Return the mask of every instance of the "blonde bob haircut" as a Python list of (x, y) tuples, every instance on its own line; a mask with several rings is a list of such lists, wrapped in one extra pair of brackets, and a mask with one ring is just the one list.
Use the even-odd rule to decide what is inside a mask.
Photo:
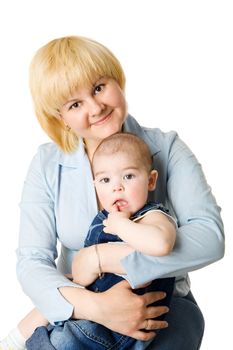
[(103, 76), (115, 79), (123, 91), (125, 84), (125, 76), (119, 61), (106, 47), (99, 43), (88, 38), (75, 36), (70, 36), (53, 40), (38, 50), (35, 55), (30, 65), (29, 78), (29, 84), (36, 115), (42, 128), (53, 141), (60, 146), (64, 152), (72, 152), (77, 148), (78, 142), (78, 135), (67, 129), (60, 115), (60, 111), (62, 106), (71, 95), (78, 89), (83, 87), (87, 87), (94, 84), (96, 80)]

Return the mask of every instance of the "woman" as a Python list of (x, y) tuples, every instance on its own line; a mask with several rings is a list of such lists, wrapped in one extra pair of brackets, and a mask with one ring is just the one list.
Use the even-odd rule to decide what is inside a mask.
[[(176, 285), (170, 309), (167, 316), (168, 328), (156, 336), (148, 349), (198, 349), (201, 343), (204, 325), (203, 317), (190, 291), (188, 272), (205, 266), (221, 258), (224, 250), (223, 228), (219, 209), (204, 176), (201, 168), (193, 154), (174, 132), (164, 133), (160, 130), (141, 127), (128, 113), (124, 93), (125, 77), (119, 62), (109, 50), (100, 44), (89, 39), (78, 37), (66, 37), (54, 40), (43, 47), (35, 54), (30, 71), (30, 87), (37, 117), (42, 127), (54, 142), (40, 147), (32, 162), (25, 182), (21, 204), (21, 227), (19, 241), (17, 270), (19, 280), (25, 292), (32, 300), (35, 305), (51, 324), (59, 324), (70, 318), (92, 320), (120, 333), (142, 340), (148, 340), (155, 336), (155, 330), (165, 328), (167, 322), (151, 319), (167, 312), (166, 308), (147, 306), (158, 299), (162, 299), (163, 295), (159, 292), (149, 293), (139, 296), (133, 293), (132, 289), (159, 277), (176, 277)], [(136, 251), (130, 254), (125, 246), (118, 246), (118, 256), (112, 267), (111, 249), (99, 249), (103, 272), (118, 272), (127, 279), (102, 293), (93, 293), (73, 283), (63, 275), (71, 272), (71, 262), (75, 252), (83, 247), (83, 241), (92, 220), (99, 209), (92, 180), (91, 163), (93, 153), (102, 139), (121, 130), (135, 133), (149, 145), (159, 176), (156, 192), (152, 192), (150, 199), (166, 204), (177, 219), (178, 224), (177, 241), (174, 250), (169, 256), (156, 258), (144, 255)], [(88, 263), (93, 256), (93, 250), (85, 248), (83, 254)], [(55, 260), (57, 256), (57, 239), (61, 242), (62, 247), (56, 269)], [(93, 273), (88, 270), (90, 264), (86, 264), (86, 273)]]

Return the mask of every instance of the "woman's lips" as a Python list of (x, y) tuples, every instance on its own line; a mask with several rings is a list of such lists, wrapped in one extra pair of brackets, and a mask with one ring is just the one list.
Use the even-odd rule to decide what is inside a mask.
[(92, 123), (92, 125), (96, 126), (101, 125), (103, 124), (111, 118), (112, 112), (112, 110), (109, 114), (95, 122), (96, 123)]

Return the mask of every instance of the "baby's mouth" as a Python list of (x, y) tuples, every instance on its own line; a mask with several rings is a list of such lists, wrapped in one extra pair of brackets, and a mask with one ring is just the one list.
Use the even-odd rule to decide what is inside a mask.
[(113, 203), (116, 204), (119, 209), (122, 209), (127, 207), (128, 206), (128, 202), (122, 199), (118, 199), (120, 200), (117, 200)]

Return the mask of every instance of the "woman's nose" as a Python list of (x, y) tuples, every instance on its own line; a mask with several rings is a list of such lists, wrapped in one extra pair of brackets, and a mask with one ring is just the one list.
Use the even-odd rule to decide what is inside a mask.
[(89, 101), (89, 113), (91, 117), (94, 117), (100, 115), (104, 108), (104, 106), (101, 102), (94, 98), (91, 98)]

